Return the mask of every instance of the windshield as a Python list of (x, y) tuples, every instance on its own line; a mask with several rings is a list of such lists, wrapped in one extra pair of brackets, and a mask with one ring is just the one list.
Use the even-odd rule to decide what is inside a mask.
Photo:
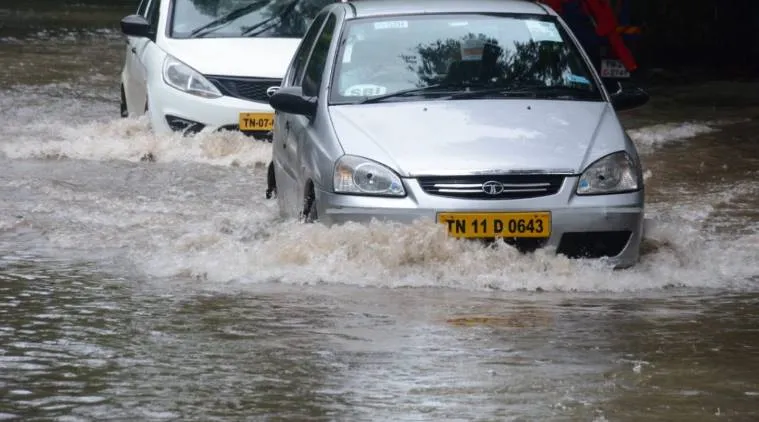
[(352, 20), (347, 22), (340, 44), (330, 95), (330, 104), (357, 103), (373, 99), (388, 101), (407, 101), (455, 93), (446, 98), (502, 98), (518, 93), (521, 99), (527, 94), (540, 98), (556, 98), (601, 101), (602, 97), (585, 62), (568, 35), (553, 18), (534, 15), (501, 15), (441, 14)]
[(324, 7), (336, 0), (174, 0), (170, 34), (174, 38), (211, 37), (243, 37), (248, 36), (265, 37), (302, 38), (315, 15)]

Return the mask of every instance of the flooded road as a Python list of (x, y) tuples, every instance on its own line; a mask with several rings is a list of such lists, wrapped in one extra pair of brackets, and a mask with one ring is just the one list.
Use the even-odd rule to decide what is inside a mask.
[[(21, 1), (0, 5), (0, 311), (0, 420), (186, 420), (390, 420), (753, 421), (759, 419), (759, 88), (759, 83), (725, 82), (655, 89), (651, 105), (621, 116), (642, 153), (647, 177), (647, 236), (642, 263), (627, 271), (611, 271), (598, 262), (571, 261), (542, 252), (523, 256), (507, 248), (489, 249), (448, 239), (434, 226), (352, 225), (333, 229), (278, 220), (275, 202), (263, 200), (269, 147), (235, 134), (155, 137), (141, 119), (119, 119), (118, 84), (125, 44), (115, 25), (131, 7), (78, 5), (58, 14), (50, 4), (36, 9)], [(139, 161), (149, 151), (157, 162)]]

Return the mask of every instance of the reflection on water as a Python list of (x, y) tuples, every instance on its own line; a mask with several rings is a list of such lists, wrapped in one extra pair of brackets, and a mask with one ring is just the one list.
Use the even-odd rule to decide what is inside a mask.
[(0, 385), (4, 394), (0, 394), (0, 410), (27, 417), (37, 417), (67, 414), (73, 409), (83, 406), (106, 405), (109, 398), (104, 396), (109, 374), (117, 365), (115, 359), (126, 344), (123, 330), (119, 326), (124, 323), (123, 305), (113, 302), (106, 285), (93, 285), (86, 274), (78, 275), (44, 271), (31, 264), (4, 266), (0, 272), (0, 367)]
[(708, 420), (716, 414), (742, 421), (758, 417), (759, 374), (758, 295), (672, 295), (666, 299), (543, 294), (471, 293), (431, 289), (405, 291), (361, 288), (319, 287), (301, 289), (262, 284), (257, 291), (179, 291), (163, 284), (127, 283), (80, 269), (49, 271), (15, 264), (4, 266), (1, 273), (0, 415), (50, 418), (67, 415), (87, 418), (208, 420), (213, 417), (240, 418), (271, 416), (292, 420), (443, 420), (449, 418), (501, 420), (518, 417), (523, 420)]

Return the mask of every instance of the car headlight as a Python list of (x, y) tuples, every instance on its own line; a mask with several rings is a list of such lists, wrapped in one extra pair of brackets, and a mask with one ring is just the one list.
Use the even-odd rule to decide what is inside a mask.
[(625, 151), (610, 154), (598, 160), (589, 166), (582, 174), (579, 180), (577, 191), (577, 195), (588, 195), (618, 193), (635, 191), (640, 189), (641, 183), (640, 172), (638, 167), (631, 157)]
[(405, 196), (405, 190), (399, 176), (390, 169), (374, 161), (359, 157), (346, 155), (340, 158), (335, 166), (334, 175), (334, 189), (336, 193), (345, 193), (365, 195), (388, 196), (394, 196), (396, 197)]
[(171, 56), (167, 56), (163, 65), (163, 79), (165, 83), (181, 91), (191, 94), (206, 98), (217, 98), (222, 96), (218, 89), (203, 76), (192, 68)]

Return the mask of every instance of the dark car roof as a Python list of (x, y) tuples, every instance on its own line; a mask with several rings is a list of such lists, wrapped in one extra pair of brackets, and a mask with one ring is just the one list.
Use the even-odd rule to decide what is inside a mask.
[(352, 6), (354, 18), (429, 13), (498, 13), (539, 14), (543, 15), (550, 14), (556, 14), (533, 1), (523, 0), (360, 0), (345, 2)]

